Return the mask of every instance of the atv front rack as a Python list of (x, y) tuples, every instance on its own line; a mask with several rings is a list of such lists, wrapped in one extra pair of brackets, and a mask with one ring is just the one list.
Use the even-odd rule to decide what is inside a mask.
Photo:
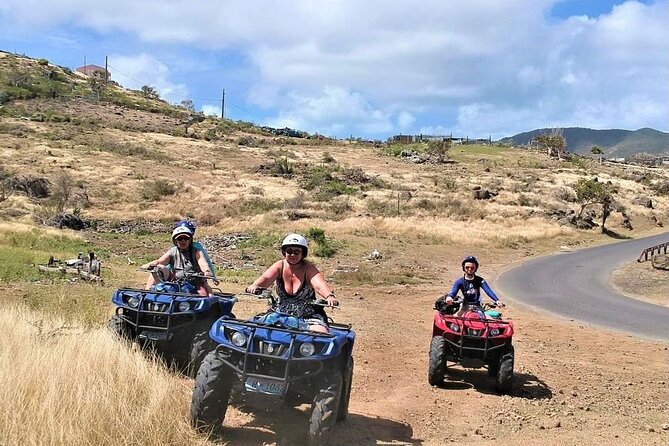
[[(446, 342), (453, 347), (458, 349), (460, 357), (464, 357), (463, 352), (478, 352), (482, 353), (482, 359), (485, 360), (490, 352), (496, 351), (502, 348), (506, 345), (509, 338), (504, 336), (505, 328), (501, 328), (498, 335), (492, 336), (490, 325), (493, 325), (505, 327), (511, 325), (511, 322), (499, 319), (481, 318), (448, 315), (444, 320), (449, 331), (444, 331), (442, 335)], [(485, 325), (479, 329), (474, 329), (467, 326), (467, 322), (474, 322)], [(455, 321), (461, 321), (458, 325), (459, 331), (452, 330), (450, 326)]]
[[(171, 329), (184, 327), (195, 322), (198, 312), (195, 308), (184, 311), (178, 310), (178, 298), (201, 299), (207, 299), (207, 297), (181, 292), (160, 292), (153, 290), (126, 288), (121, 288), (114, 294), (120, 296), (120, 300), (113, 300), (117, 306), (116, 313), (119, 317), (139, 331), (148, 330), (169, 333)], [(232, 294), (214, 293), (219, 301), (230, 301), (237, 298)], [(147, 295), (159, 295), (166, 299), (170, 302), (158, 302), (147, 299)], [(133, 295), (138, 298), (138, 304), (134, 306), (129, 305), (128, 300), (129, 295)]]
[[(336, 335), (330, 333), (308, 332), (290, 328), (274, 326), (245, 320), (226, 318), (224, 329), (231, 325), (247, 328), (242, 332), (248, 337), (245, 347), (238, 347), (231, 344), (218, 344), (215, 350), (220, 359), (239, 375), (243, 387), (249, 377), (251, 378), (281, 381), (285, 383), (280, 394), (281, 398), (285, 397), (291, 383), (315, 376), (322, 372), (325, 367), (324, 360), (318, 359), (317, 355), (306, 357), (299, 357), (295, 355), (298, 345), (298, 336), (313, 340), (329, 340), (333, 343)], [(280, 355), (261, 351), (251, 351), (257, 349), (262, 350), (262, 344), (275, 345), (280, 343), (269, 341), (257, 341), (255, 337), (258, 330), (267, 330), (268, 336), (272, 332), (281, 332), (286, 334), (288, 338), (281, 342), (282, 347), (288, 341), (288, 348), (280, 350)], [(249, 371), (253, 366), (268, 365), (278, 370), (284, 369), (281, 376)], [(330, 324), (331, 328), (348, 331), (352, 328), (350, 324)], [(243, 356), (240, 367), (231, 360), (235, 352)], [(311, 366), (294, 373), (294, 369), (307, 364)], [(304, 340), (300, 343), (309, 342), (309, 340)]]

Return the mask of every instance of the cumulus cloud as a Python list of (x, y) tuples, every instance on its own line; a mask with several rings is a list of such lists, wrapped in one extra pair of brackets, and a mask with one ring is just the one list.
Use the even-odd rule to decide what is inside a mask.
[(135, 89), (139, 89), (145, 85), (153, 87), (158, 91), (162, 99), (175, 103), (179, 103), (183, 100), (188, 98), (188, 88), (183, 84), (176, 84), (170, 81), (170, 71), (167, 65), (150, 55), (144, 53), (132, 56), (122, 55), (113, 55), (109, 57), (109, 64), (112, 77), (115, 81), (128, 88)]
[[(561, 125), (605, 128), (647, 126), (668, 130), (669, 62), (669, 1), (642, 2), (621, 0), (607, 13), (597, 16), (550, 17), (550, 10), (559, 0), (508, 0), (503, 2), (443, 0), (370, 0), (363, 2), (352, 0), (296, 0), (278, 5), (272, 0), (210, 2), (203, 0), (143, 1), (119, 0), (92, 6), (86, 0), (4, 0), (1, 6), (0, 25), (55, 30), (74, 23), (101, 36), (124, 34), (145, 44), (217, 51), (235, 49), (253, 76), (247, 91), (248, 103), (264, 111), (268, 123), (334, 135), (356, 134), (377, 135), (428, 130), (497, 138), (538, 127)], [(162, 94), (185, 94), (185, 84), (171, 81), (168, 67), (145, 54), (133, 57), (137, 79), (149, 79)]]
[(292, 91), (283, 96), (284, 100), (279, 106), (279, 112), (277, 117), (268, 120), (268, 125), (275, 127), (285, 127), (298, 128), (335, 137), (348, 137), (350, 132), (366, 134), (377, 134), (392, 131), (391, 114), (374, 108), (361, 94), (337, 87), (327, 87), (311, 96), (305, 96), (296, 91)]
[(207, 116), (216, 116), (220, 117), (221, 113), (221, 105), (216, 105), (206, 104), (202, 106), (201, 111)]

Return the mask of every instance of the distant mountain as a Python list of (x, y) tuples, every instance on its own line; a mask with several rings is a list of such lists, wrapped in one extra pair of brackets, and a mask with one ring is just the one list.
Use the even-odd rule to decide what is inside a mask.
[[(602, 148), (606, 157), (629, 157), (638, 153), (647, 153), (657, 155), (669, 155), (669, 133), (663, 132), (649, 128), (643, 128), (635, 131), (615, 129), (603, 130), (597, 130), (585, 128), (573, 127), (562, 129), (567, 144), (568, 152), (592, 156), (591, 151), (592, 146), (596, 145)], [(552, 129), (539, 129), (522, 133), (502, 139), (501, 142), (522, 145), (528, 144), (534, 138), (542, 134), (549, 133)]]

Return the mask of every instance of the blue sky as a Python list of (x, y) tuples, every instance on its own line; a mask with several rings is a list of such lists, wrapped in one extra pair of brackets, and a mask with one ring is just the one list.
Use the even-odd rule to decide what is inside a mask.
[(195, 0), (118, 0), (107, 2), (88, 0), (0, 0), (0, 49), (75, 68), (86, 62), (102, 66), (107, 55), (113, 79), (129, 88), (153, 85), (165, 100), (175, 103), (191, 98), (199, 110), (220, 115), (222, 90), (226, 91), (226, 117), (279, 127), (285, 126), (342, 138), (350, 136), (382, 139), (395, 134), (451, 134), (459, 136), (499, 138), (542, 127), (638, 128), (649, 127), (669, 132), (669, 1), (535, 0), (413, 0), (299, 0), (278, 2), (274, 0), (219, 1)]

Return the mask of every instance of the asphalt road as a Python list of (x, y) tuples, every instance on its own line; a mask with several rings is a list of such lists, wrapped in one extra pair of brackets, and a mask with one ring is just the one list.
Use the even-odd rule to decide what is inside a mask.
[(611, 273), (623, 264), (636, 260), (643, 249), (669, 241), (669, 232), (658, 235), (634, 240), (624, 241), (571, 252), (558, 253), (529, 261), (500, 275), (494, 285), (506, 297), (543, 310), (573, 319), (641, 336), (665, 341), (669, 340), (669, 308), (647, 303), (627, 297), (617, 292), (610, 284)]

